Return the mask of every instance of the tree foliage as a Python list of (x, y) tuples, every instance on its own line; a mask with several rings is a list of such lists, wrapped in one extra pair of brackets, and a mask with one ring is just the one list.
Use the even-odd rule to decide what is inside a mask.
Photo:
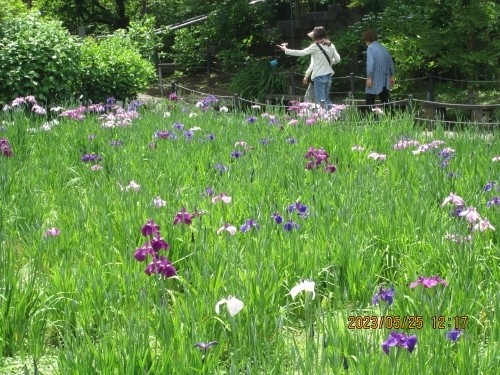
[(27, 9), (24, 3), (20, 0), (0, 0), (0, 21), (10, 18), (15, 17), (27, 12)]

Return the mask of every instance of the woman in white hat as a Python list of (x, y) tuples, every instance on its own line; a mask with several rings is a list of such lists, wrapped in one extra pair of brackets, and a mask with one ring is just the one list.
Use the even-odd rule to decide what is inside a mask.
[(321, 26), (313, 28), (315, 29), (307, 35), (313, 38), (314, 43), (302, 50), (295, 50), (287, 49), (285, 45), (277, 45), (286, 55), (297, 56), (304, 56), (311, 55), (311, 63), (304, 78), (305, 83), (310, 75), (313, 82), (314, 80), (314, 89), (317, 103), (324, 102), (328, 109), (332, 103), (329, 98), (329, 94), (331, 86), (331, 82), (333, 73), (332, 65), (340, 63), (340, 57), (335, 47), (327, 37), (325, 28)]

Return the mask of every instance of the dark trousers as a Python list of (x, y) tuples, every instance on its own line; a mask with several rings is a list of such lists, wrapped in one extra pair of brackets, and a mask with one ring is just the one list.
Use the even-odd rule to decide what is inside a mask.
[[(375, 105), (376, 95), (377, 94), (368, 94), (367, 92), (366, 97), (366, 105), (363, 109), (362, 111), (365, 115), (366, 114), (371, 112), (371, 106)], [(382, 104), (387, 103), (389, 103), (389, 91), (385, 86), (382, 91), (378, 94), (380, 100)], [(392, 112), (392, 109), (389, 109), (389, 112)], [(385, 109), (384, 105), (381, 106)]]
[[(385, 86), (382, 91), (378, 94), (380, 99), (381, 103), (388, 103), (389, 101), (389, 90), (385, 89), (387, 88)], [(376, 94), (366, 94), (366, 105), (374, 105), (375, 103)]]

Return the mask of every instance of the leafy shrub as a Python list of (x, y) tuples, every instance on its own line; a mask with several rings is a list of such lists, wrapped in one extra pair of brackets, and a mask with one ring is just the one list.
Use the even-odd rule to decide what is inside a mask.
[(110, 96), (120, 100), (136, 98), (137, 94), (148, 88), (155, 78), (154, 66), (149, 62), (143, 59), (138, 51), (133, 47), (131, 43), (124, 43), (122, 37), (117, 37), (114, 36), (98, 41), (88, 38), (82, 48), (82, 67), (84, 71), (82, 78), (83, 86), (83, 92), (87, 98), (95, 102), (101, 102)]
[(243, 98), (250, 100), (254, 99), (261, 101), (267, 93), (286, 93), (288, 85), (287, 82), (288, 72), (280, 69), (276, 66), (271, 66), (268, 60), (252, 60), (236, 74), (231, 81), (230, 88), (231, 91), (237, 93)]
[(25, 16), (8, 19), (1, 23), (0, 32), (0, 80), (2, 88), (0, 92), (0, 102), (7, 102), (19, 96), (33, 95), (38, 99), (45, 101), (56, 99), (66, 99), (72, 96), (78, 88), (80, 69), (79, 61), (80, 55), (80, 42), (77, 38), (73, 37), (62, 27), (60, 22), (44, 19), (39, 14), (32, 12)]

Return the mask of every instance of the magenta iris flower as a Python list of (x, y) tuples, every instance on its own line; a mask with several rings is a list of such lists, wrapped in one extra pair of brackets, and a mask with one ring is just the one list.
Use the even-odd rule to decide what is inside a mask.
[(383, 350), (386, 354), (389, 354), (389, 347), (394, 346), (400, 347), (405, 349), (411, 353), (414, 349), (414, 348), (417, 343), (417, 339), (416, 335), (408, 336), (403, 333), (399, 334), (395, 332), (392, 332), (384, 343), (380, 344)]
[(182, 208), (180, 212), (176, 215), (174, 219), (173, 224), (176, 225), (179, 223), (182, 223), (187, 225), (191, 225), (192, 223), (192, 217), (187, 211), (185, 208)]
[(154, 223), (155, 222), (151, 219), (149, 220), (148, 220), (146, 224), (142, 226), (142, 235), (147, 237), (152, 235), (160, 230), (160, 227)]
[(164, 239), (160, 236), (160, 232), (156, 232), (156, 233), (153, 237), (150, 242), (151, 247), (155, 253), (162, 249), (167, 251), (170, 247), (170, 245), (164, 241)]
[(13, 154), (12, 150), (11, 149), (11, 145), (5, 137), (1, 137), (3, 138), (0, 138), (0, 154), (1, 154), (7, 157), (11, 157)]
[(333, 173), (336, 172), (337, 169), (336, 168), (333, 164), (328, 164), (324, 169), (325, 172)]
[(134, 254), (134, 257), (137, 261), (142, 262), (146, 259), (147, 255), (151, 255), (154, 256), (155, 254), (153, 248), (149, 245), (151, 244), (148, 240), (141, 248), (137, 248)]
[(449, 284), (444, 280), (442, 279), (437, 276), (426, 278), (428, 277), (418, 277), (418, 279), (414, 282), (410, 284), (409, 288), (414, 288), (420, 284), (425, 288), (430, 288), (435, 286), (439, 283), (444, 284), (442, 285), (446, 286)]
[(248, 220), (246, 220), (245, 224), (243, 224), (240, 228), (241, 232), (245, 233), (246, 232), (253, 228), (257, 229), (258, 231), (260, 225), (253, 220), (251, 219)]
[(375, 305), (382, 301), (387, 302), (390, 306), (393, 302), (394, 292), (394, 288), (392, 285), (390, 289), (386, 289), (380, 288), (379, 292), (375, 294), (375, 295), (372, 300), (372, 304)]
[(446, 338), (452, 341), (456, 342), (461, 335), (462, 334), (462, 330), (460, 329), (455, 329), (446, 333)]
[(171, 262), (166, 258), (162, 256), (154, 258), (152, 262), (149, 264), (144, 272), (149, 276), (152, 274), (158, 274), (164, 276), (165, 278), (169, 278), (175, 276), (177, 272), (175, 268), (173, 267)]
[(180, 100), (180, 97), (175, 93), (171, 93), (169, 96), (169, 100), (174, 101)]

